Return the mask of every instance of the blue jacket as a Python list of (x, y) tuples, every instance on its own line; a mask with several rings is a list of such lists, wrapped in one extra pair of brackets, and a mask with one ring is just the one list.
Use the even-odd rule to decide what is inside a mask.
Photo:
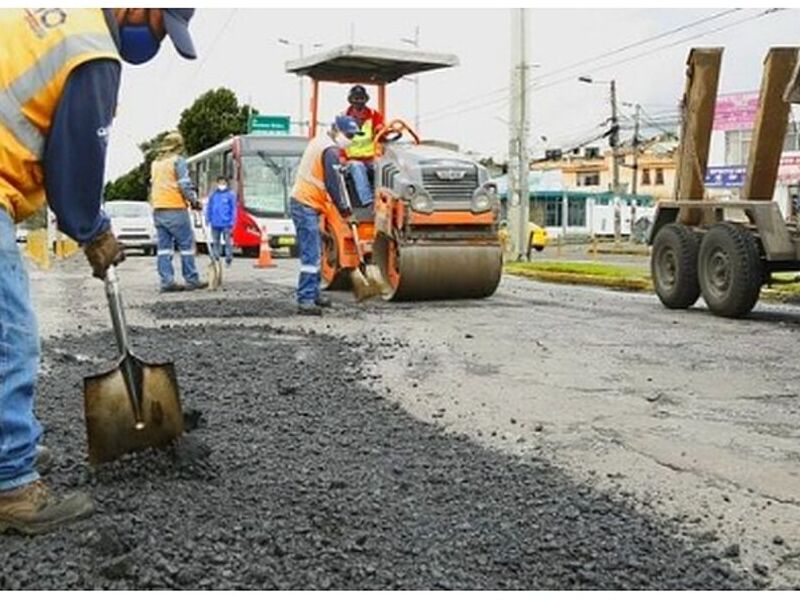
[(206, 208), (206, 219), (210, 226), (219, 229), (232, 228), (235, 222), (236, 208), (236, 194), (229, 189), (223, 191), (215, 190), (209, 198)]

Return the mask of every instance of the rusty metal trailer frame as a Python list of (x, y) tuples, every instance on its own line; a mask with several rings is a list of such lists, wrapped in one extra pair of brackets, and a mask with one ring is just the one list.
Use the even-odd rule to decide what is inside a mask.
[(696, 48), (691, 51), (687, 63), (687, 82), (682, 105), (683, 113), (681, 143), (679, 150), (674, 200), (659, 203), (650, 237), (652, 246), (651, 271), (655, 290), (664, 305), (670, 308), (688, 308), (702, 295), (711, 311), (722, 316), (740, 317), (749, 313), (757, 300), (761, 286), (769, 281), (773, 272), (800, 270), (800, 230), (797, 223), (788, 223), (772, 201), (790, 106), (784, 97), (791, 97), (788, 90), (797, 88), (798, 47), (776, 47), (769, 50), (765, 60), (758, 109), (748, 161), (743, 196), (748, 200), (734, 201), (705, 200), (704, 176), (706, 172), (722, 54), (722, 48)]

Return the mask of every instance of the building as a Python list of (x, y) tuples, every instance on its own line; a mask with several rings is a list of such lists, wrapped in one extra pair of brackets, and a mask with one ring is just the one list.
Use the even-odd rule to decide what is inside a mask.
[[(706, 195), (712, 198), (741, 199), (741, 189), (744, 184), (752, 136), (759, 100), (759, 92), (740, 92), (718, 95), (716, 105), (706, 178)], [(800, 132), (790, 113), (790, 122), (785, 139), (777, 176), (776, 186), (773, 198), (786, 218), (796, 215), (795, 199), (800, 196)]]

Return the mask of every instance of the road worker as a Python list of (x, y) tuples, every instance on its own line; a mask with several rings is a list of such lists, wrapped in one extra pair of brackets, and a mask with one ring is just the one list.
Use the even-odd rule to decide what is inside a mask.
[(330, 306), (330, 299), (320, 295), (320, 269), (321, 247), (319, 225), (319, 217), (325, 203), (332, 201), (347, 219), (352, 217), (340, 186), (341, 151), (348, 147), (359, 130), (358, 123), (351, 117), (340, 115), (335, 120), (330, 129), (310, 141), (299, 163), (296, 180), (291, 195), (290, 208), (297, 235), (301, 265), (297, 292), (298, 312), (304, 315), (322, 315), (322, 308)]
[[(201, 282), (196, 265), (194, 240), (191, 220), (187, 207), (200, 211), (201, 207), (191, 181), (186, 160), (183, 138), (179, 132), (175, 131), (167, 134), (161, 142), (157, 159), (151, 164), (151, 200), (154, 222), (157, 234), (157, 266), (161, 292), (201, 289), (208, 287), (208, 282)], [(172, 261), (176, 245), (180, 253), (182, 275), (186, 283), (185, 287), (175, 282)]]
[(373, 189), (374, 171), (373, 163), (376, 153), (375, 135), (384, 127), (384, 119), (380, 112), (367, 106), (370, 98), (363, 85), (355, 85), (350, 90), (348, 96), (349, 105), (345, 114), (355, 119), (359, 126), (359, 130), (352, 143), (344, 152), (348, 165), (349, 174), (352, 178), (359, 203), (363, 206), (371, 205), (374, 200), (374, 193)]
[(26, 270), (15, 241), (15, 226), (48, 203), (56, 216), (61, 230), (82, 245), (94, 276), (104, 280), (107, 269), (124, 258), (121, 247), (110, 229), (110, 221), (101, 209), (108, 134), (116, 107), (122, 60), (139, 65), (155, 57), (166, 34), (185, 58), (196, 58), (188, 27), (194, 9), (71, 9), (41, 8), (0, 10), (0, 218), (0, 532), (13, 530), (27, 534), (43, 533), (88, 515), (94, 510), (90, 497), (82, 492), (58, 498), (41, 479), (37, 467), (37, 446), (43, 429), (34, 415), (34, 399), (39, 359), (39, 341)]

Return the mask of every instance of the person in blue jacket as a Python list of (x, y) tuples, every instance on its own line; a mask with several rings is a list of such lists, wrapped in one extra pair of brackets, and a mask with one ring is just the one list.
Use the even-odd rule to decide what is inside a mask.
[(205, 212), (206, 220), (211, 229), (212, 241), (212, 257), (218, 261), (221, 255), (220, 243), (222, 238), (225, 244), (225, 259), (227, 267), (231, 265), (233, 258), (232, 229), (235, 223), (236, 209), (236, 194), (229, 187), (228, 180), (223, 174), (217, 178), (217, 188), (209, 197)]

